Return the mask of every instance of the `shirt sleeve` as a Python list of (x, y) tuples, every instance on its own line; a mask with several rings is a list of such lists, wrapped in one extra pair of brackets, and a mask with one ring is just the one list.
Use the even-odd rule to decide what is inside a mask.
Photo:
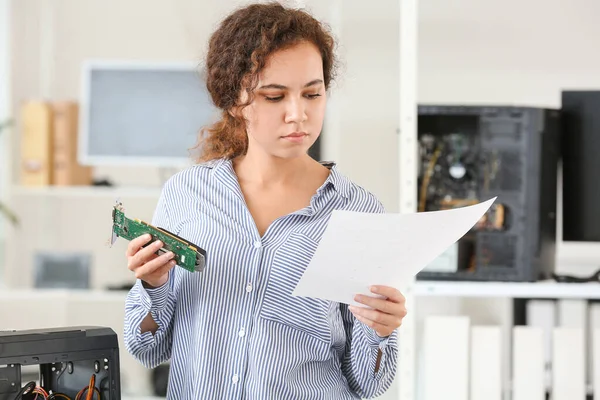
[[(375, 330), (356, 319), (346, 304), (341, 304), (340, 309), (346, 335), (346, 350), (342, 364), (342, 371), (348, 381), (350, 387), (360, 398), (372, 398), (380, 396), (388, 390), (393, 382), (396, 373), (398, 354), (398, 333), (396, 329), (390, 336), (383, 338), (378, 335)], [(381, 213), (385, 212), (383, 205), (372, 195), (365, 191), (360, 194), (366, 195), (358, 204), (356, 211), (364, 212)]]
[[(172, 347), (172, 334), (176, 297), (174, 285), (174, 276), (176, 268), (170, 270), (168, 281), (160, 287), (151, 289), (144, 286), (143, 282), (138, 279), (128, 294), (125, 303), (124, 340), (127, 351), (136, 359), (148, 368), (153, 368), (170, 359)], [(162, 227), (169, 230), (172, 228), (168, 213), (169, 196), (168, 189), (168, 181), (160, 196), (152, 221), (152, 225)], [(148, 332), (141, 333), (141, 323), (149, 314), (158, 325), (158, 329), (155, 334)]]
[(342, 371), (346, 377), (351, 389), (362, 398), (372, 398), (380, 396), (388, 390), (393, 381), (396, 373), (398, 348), (397, 343), (397, 329), (388, 337), (383, 338), (378, 336), (374, 330), (356, 319), (346, 305), (342, 303), (340, 307), (347, 339), (345, 356), (342, 362)]

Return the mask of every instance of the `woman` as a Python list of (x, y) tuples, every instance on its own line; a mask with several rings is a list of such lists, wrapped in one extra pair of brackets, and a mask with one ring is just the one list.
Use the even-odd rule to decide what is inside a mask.
[(321, 132), (326, 105), (327, 90), (334, 74), (333, 39), (320, 23), (305, 12), (274, 4), (248, 5), (227, 17), (211, 37), (206, 64), (207, 87), (216, 106), (222, 110), (222, 119), (201, 134), (202, 160), (196, 165), (174, 175), (164, 187), (152, 222), (208, 250), (206, 271), (194, 274), (173, 266), (172, 254), (154, 255), (161, 243), (145, 246), (151, 238), (143, 236), (131, 241), (127, 250), (128, 268), (136, 273), (137, 283), (126, 298), (125, 339), (127, 350), (148, 368), (171, 360), (168, 399), (349, 399), (380, 396), (391, 384), (395, 375), (397, 354), (396, 331), (406, 313), (403, 296), (394, 288), (380, 286), (373, 292), (380, 296), (357, 297), (357, 301), (369, 307), (350, 308), (343, 304), (291, 295), (317, 246), (333, 209), (369, 212), (384, 212), (379, 200), (341, 174), (335, 165), (316, 162), (306, 154)]

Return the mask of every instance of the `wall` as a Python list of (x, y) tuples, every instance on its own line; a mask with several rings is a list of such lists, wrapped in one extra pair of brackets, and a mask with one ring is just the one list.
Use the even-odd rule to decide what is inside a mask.
[[(10, 80), (11, 62), (11, 45), (10, 30), (11, 0), (0, 0), (0, 123), (9, 119), (11, 114), (10, 109), (11, 104), (10, 102), (11, 84)], [(8, 194), (10, 178), (9, 163), (6, 162), (10, 153), (10, 148), (9, 133), (7, 129), (0, 133), (0, 202), (7, 202), (9, 198)], [(4, 258), (6, 233), (5, 226), (7, 222), (4, 216), (0, 215), (0, 282), (2, 282), (2, 266)]]
[(439, 0), (427, 0), (419, 3), (421, 16), (419, 28), (420, 42), (419, 62), (420, 66), (419, 87), (420, 101), (425, 102), (520, 104), (553, 107), (560, 107), (560, 92), (561, 88), (600, 87), (600, 79), (597, 72), (600, 63), (600, 56), (592, 50), (596, 44), (600, 29), (597, 24), (597, 17), (600, 12), (600, 4), (589, 0), (575, 0), (570, 2), (534, 0), (523, 1), (511, 0), (491, 4), (474, 0), (461, 0), (450, 2)]

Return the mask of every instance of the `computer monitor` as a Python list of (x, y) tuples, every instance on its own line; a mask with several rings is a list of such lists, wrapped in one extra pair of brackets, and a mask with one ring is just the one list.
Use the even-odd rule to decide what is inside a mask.
[(600, 242), (600, 94), (600, 90), (594, 91), (564, 90), (562, 94), (562, 101), (563, 137), (562, 141), (563, 165), (563, 241), (591, 242)]
[(219, 117), (207, 91), (201, 70), (193, 63), (158, 63), (118, 61), (88, 61), (83, 64), (80, 105), (79, 144), (78, 160), (82, 165), (91, 165), (180, 167), (192, 164), (194, 153), (189, 150), (196, 145), (201, 128), (213, 122)]

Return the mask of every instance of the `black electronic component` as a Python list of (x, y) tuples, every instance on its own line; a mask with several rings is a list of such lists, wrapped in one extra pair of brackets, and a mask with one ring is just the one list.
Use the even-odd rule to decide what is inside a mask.
[(600, 169), (600, 90), (590, 91), (562, 91), (563, 132), (562, 149), (562, 194), (563, 198), (562, 205), (562, 237), (563, 241), (600, 242), (600, 180), (598, 176)]
[[(38, 399), (65, 399), (78, 400), (85, 399), (90, 391), (95, 392), (91, 399), (120, 400), (120, 378), (118, 340), (116, 333), (111, 328), (97, 327), (71, 327), (63, 328), (10, 331), (0, 331), (0, 400), (14, 400), (27, 393), (39, 394)], [(39, 382), (22, 382), (21, 366), (39, 365)]]
[(170, 369), (170, 363), (163, 363), (154, 368), (152, 372), (153, 391), (155, 396), (166, 397), (168, 390), (168, 385)]
[(557, 167), (559, 158), (560, 134), (560, 114), (558, 110), (518, 107), (484, 106), (433, 106), (419, 106), (418, 133), (420, 157), (418, 183), (418, 211), (433, 211), (465, 206), (497, 196), (497, 200), (483, 218), (458, 243), (457, 266), (444, 272), (425, 270), (418, 274), (417, 279), (528, 281), (550, 278), (555, 264)]

